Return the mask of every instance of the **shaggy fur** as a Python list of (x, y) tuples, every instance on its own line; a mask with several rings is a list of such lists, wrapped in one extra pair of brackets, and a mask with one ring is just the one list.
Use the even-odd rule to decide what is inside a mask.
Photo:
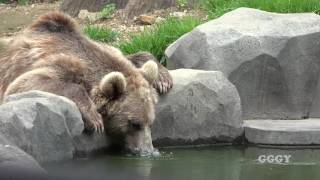
[(127, 58), (137, 67), (142, 67), (146, 62), (151, 60), (157, 64), (158, 66), (158, 76), (157, 80), (152, 83), (154, 88), (161, 94), (165, 94), (166, 93), (172, 88), (173, 84), (172, 78), (167, 69), (160, 64), (152, 54), (144, 52), (140, 52), (135, 54), (127, 56)]
[[(153, 84), (159, 92), (166, 92), (172, 87), (172, 81), (170, 76), (166, 69), (159, 64), (152, 62), (146, 62), (150, 59), (156, 61), (152, 55), (145, 53), (134, 55), (127, 58), (116, 48), (106, 45), (102, 45), (90, 40), (80, 33), (75, 22), (69, 17), (58, 12), (52, 12), (41, 17), (12, 42), (8, 48), (6, 55), (0, 59), (0, 82), (0, 100), (11, 94), (31, 90), (40, 90), (49, 92), (64, 96), (74, 101), (80, 109), (87, 130), (93, 129), (101, 132), (106, 128), (106, 133), (118, 140), (123, 141), (129, 146), (130, 142), (125, 142), (125, 139), (134, 139), (139, 136), (134, 134), (147, 128), (150, 132), (149, 126), (153, 123), (154, 117), (154, 105), (156, 102), (156, 93), (152, 86)], [(160, 84), (163, 87), (161, 91), (156, 84)], [(161, 74), (168, 73), (165, 77), (161, 79)], [(158, 76), (158, 68), (161, 70)], [(142, 144), (134, 142), (133, 144)]]

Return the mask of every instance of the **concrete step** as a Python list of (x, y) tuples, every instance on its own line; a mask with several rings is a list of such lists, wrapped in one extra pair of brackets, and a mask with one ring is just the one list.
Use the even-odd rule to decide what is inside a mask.
[(320, 119), (307, 119), (303, 120), (245, 120), (244, 123), (245, 136), (247, 140), (251, 143), (256, 144), (279, 145), (320, 145)]

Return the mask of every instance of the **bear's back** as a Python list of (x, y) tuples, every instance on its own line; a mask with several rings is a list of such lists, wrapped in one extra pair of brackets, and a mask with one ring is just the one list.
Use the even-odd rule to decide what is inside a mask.
[(58, 12), (52, 12), (42, 16), (30, 26), (19, 36), (14, 40), (9, 47), (6, 55), (0, 59), (0, 76), (3, 77), (1, 81), (0, 92), (1, 98), (7, 86), (16, 78), (23, 73), (31, 70), (34, 63), (40, 61), (46, 61), (50, 55), (63, 54), (77, 58), (81, 61), (83, 61), (89, 66), (85, 73), (85, 77), (89, 84), (93, 85), (97, 84), (104, 75), (114, 71), (122, 72), (126, 76), (134, 76), (139, 74), (137, 69), (133, 66), (119, 50), (110, 46), (100, 44), (90, 40), (81, 33), (73, 19), (68, 16)]

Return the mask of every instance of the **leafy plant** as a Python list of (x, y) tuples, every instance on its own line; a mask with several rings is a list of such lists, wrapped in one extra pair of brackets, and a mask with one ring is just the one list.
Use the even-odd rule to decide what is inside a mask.
[(112, 3), (111, 4), (107, 4), (102, 10), (101, 12), (101, 16), (104, 20), (105, 19), (111, 18), (114, 13), (115, 13), (116, 9), (116, 5)]
[(115, 41), (119, 34), (117, 33), (119, 32), (114, 31), (111, 29), (105, 27), (91, 26), (86, 26), (83, 31), (85, 31), (83, 32), (89, 36), (87, 37), (89, 37), (94, 40), (106, 43), (110, 43)]

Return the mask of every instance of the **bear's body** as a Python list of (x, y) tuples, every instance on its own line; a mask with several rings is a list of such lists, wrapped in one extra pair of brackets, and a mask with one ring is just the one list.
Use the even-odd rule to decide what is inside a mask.
[[(113, 47), (105, 45), (103, 46), (90, 40), (80, 33), (76, 25), (72, 19), (67, 16), (57, 12), (53, 12), (41, 17), (32, 25), (28, 28), (9, 45), (6, 55), (0, 59), (0, 97), (1, 101), (8, 95), (15, 93), (31, 90), (40, 90), (49, 92), (64, 96), (74, 101), (80, 109), (85, 125), (87, 129), (94, 129), (100, 132), (104, 130), (103, 119), (107, 133), (118, 141), (123, 141), (128, 148), (141, 150), (142, 146), (152, 146), (151, 142), (142, 142), (145, 137), (141, 137), (147, 130), (150, 135), (150, 128), (146, 128), (152, 124), (154, 117), (154, 105), (156, 101), (153, 85), (161, 92), (165, 92), (172, 87), (172, 80), (165, 68), (160, 65), (147, 60), (154, 59), (150, 54), (144, 54), (145, 58), (141, 58), (141, 54), (136, 56), (125, 57), (119, 50)], [(134, 62), (139, 61), (140, 66), (130, 61)], [(148, 140), (151, 141), (151, 134)]]

